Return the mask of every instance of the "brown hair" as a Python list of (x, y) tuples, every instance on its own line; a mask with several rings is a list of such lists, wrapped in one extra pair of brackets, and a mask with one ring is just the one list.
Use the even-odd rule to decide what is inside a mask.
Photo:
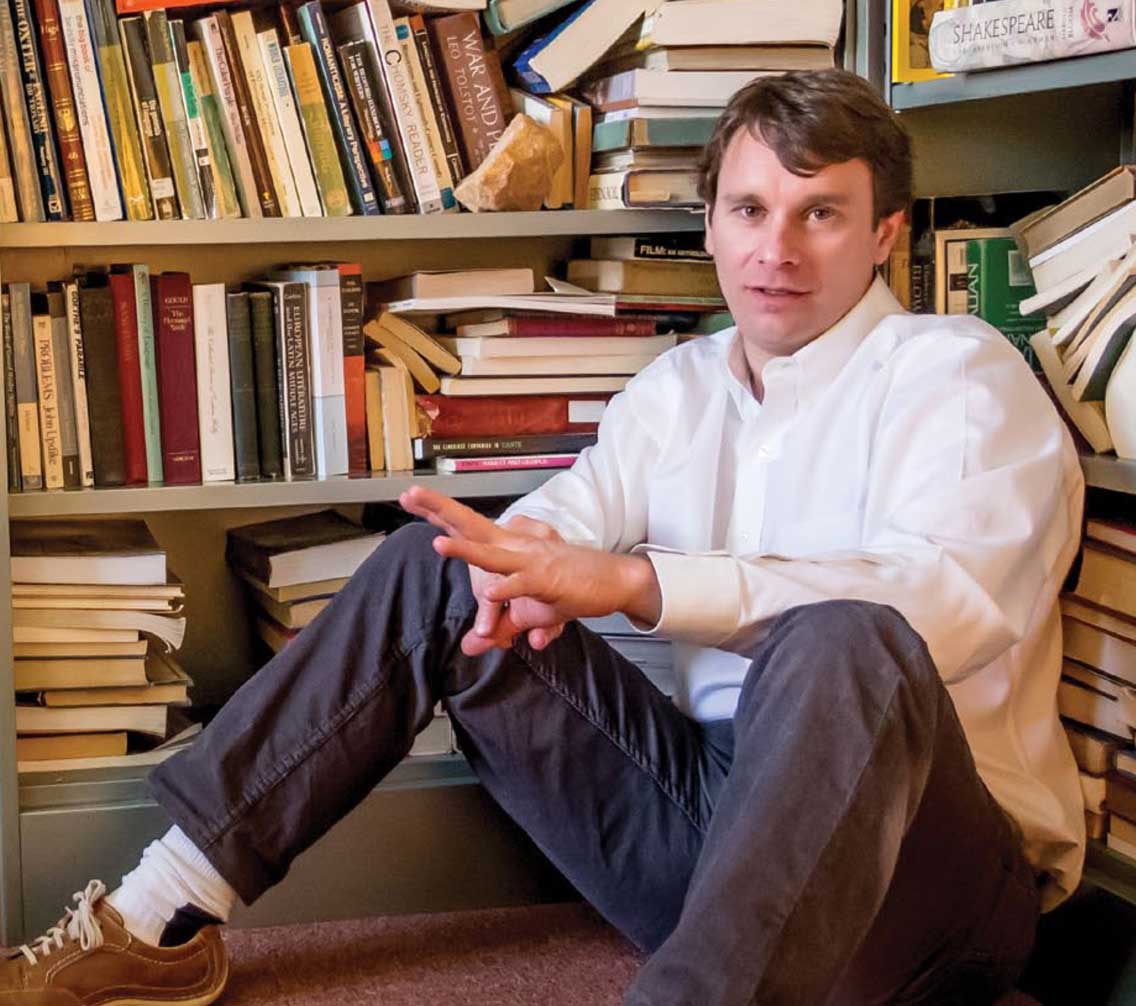
[(771, 148), (787, 171), (808, 176), (831, 164), (861, 158), (869, 164), (873, 181), (873, 224), (895, 211), (908, 209), (912, 200), (913, 172), (910, 139), (904, 127), (867, 81), (848, 71), (834, 68), (816, 71), (796, 71), (756, 79), (735, 93), (716, 125), (699, 163), (698, 192), (711, 212), (717, 195), (719, 173), (726, 149), (739, 129), (745, 128)]

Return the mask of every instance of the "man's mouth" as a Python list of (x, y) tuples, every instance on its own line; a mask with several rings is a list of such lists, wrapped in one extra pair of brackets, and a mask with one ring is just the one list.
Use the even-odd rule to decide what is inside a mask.
[(786, 298), (805, 295), (806, 291), (798, 289), (776, 286), (753, 285), (747, 288), (752, 292), (758, 293), (764, 296), (775, 297), (786, 297)]

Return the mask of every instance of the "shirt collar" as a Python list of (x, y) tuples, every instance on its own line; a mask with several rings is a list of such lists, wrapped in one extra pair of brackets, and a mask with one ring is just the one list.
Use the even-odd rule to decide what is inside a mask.
[[(803, 405), (815, 400), (836, 378), (867, 336), (888, 316), (904, 313), (904, 309), (891, 292), (886, 282), (878, 274), (861, 299), (838, 321), (826, 331), (788, 357), (776, 357), (768, 362), (763, 370), (763, 381), (768, 389), (772, 372), (781, 369), (795, 373), (798, 401)], [(727, 374), (731, 394), (743, 409), (740, 397), (754, 401), (749, 387), (735, 375), (729, 365), (731, 350), (737, 337), (736, 326), (717, 334), (723, 349), (723, 364)]]

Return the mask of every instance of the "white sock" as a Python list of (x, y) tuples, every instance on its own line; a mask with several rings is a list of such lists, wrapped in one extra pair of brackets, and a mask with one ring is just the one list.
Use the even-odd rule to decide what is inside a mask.
[(211, 921), (227, 922), (237, 894), (180, 828), (174, 825), (163, 837), (152, 842), (144, 851), (139, 865), (123, 877), (121, 886), (107, 896), (107, 900), (122, 916), (127, 930), (135, 937), (151, 945), (172, 945), (191, 938), (197, 929)]

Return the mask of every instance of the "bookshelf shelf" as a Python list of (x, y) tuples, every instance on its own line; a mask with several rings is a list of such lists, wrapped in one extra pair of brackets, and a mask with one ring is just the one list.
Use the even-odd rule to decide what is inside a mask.
[(336, 218), (201, 220), (145, 222), (9, 224), (0, 229), (0, 249), (135, 246), (237, 245), (400, 240), (435, 240), (586, 235), (700, 230), (704, 225), (701, 214), (680, 210), (588, 210), (502, 213), (421, 215)]
[(1117, 896), (1136, 906), (1136, 862), (1111, 850), (1099, 841), (1089, 840), (1087, 847), (1084, 880)]
[(1087, 485), (1091, 487), (1132, 494), (1136, 494), (1136, 460), (1128, 460), (1109, 455), (1082, 454), (1081, 463)]
[(1136, 50), (1124, 50), (1116, 52), (960, 74), (948, 78), (916, 83), (891, 84), (890, 99), (893, 107), (900, 111), (982, 99), (1117, 82), (1136, 77)]
[(8, 517), (53, 517), (318, 504), (330, 505), (393, 500), (412, 484), (424, 485), (460, 498), (519, 495), (529, 492), (556, 473), (552, 469), (442, 475), (426, 472), (379, 473), (361, 477), (338, 477), (322, 480), (271, 481), (240, 483), (230, 482), (181, 486), (143, 486), (8, 494)]

